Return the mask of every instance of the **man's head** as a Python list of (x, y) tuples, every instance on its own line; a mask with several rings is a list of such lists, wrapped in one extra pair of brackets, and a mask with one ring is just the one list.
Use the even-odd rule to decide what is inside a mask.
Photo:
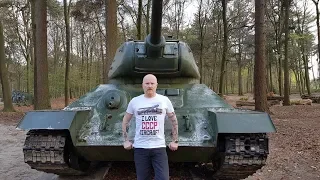
[(156, 91), (158, 83), (157, 84), (157, 79), (154, 75), (150, 74), (149, 74), (145, 76), (144, 76), (143, 80), (142, 87), (144, 91), (145, 96), (148, 97), (154, 97), (156, 95)]

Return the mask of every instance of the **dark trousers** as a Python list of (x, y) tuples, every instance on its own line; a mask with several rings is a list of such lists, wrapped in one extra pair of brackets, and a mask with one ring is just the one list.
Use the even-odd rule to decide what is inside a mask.
[(168, 159), (167, 155), (166, 148), (155, 148), (151, 149), (135, 148), (134, 151), (134, 158), (137, 177), (137, 180), (150, 180), (152, 179), (151, 174), (152, 176), (152, 167), (155, 175), (154, 179), (157, 180), (169, 180), (169, 172)]

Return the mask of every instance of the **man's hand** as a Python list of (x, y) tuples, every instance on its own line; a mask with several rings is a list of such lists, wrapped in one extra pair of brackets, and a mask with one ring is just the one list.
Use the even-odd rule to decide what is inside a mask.
[(129, 150), (133, 148), (131, 147), (133, 147), (131, 142), (127, 140), (128, 141), (125, 141), (123, 145), (124, 149)]
[(169, 146), (170, 150), (175, 151), (178, 149), (178, 143), (174, 142), (170, 142)]

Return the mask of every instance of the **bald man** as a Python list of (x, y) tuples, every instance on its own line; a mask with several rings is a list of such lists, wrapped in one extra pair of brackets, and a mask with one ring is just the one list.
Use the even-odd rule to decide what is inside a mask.
[[(134, 156), (137, 178), (139, 180), (150, 180), (153, 167), (155, 174), (155, 180), (169, 180), (169, 174), (168, 159), (166, 151), (166, 147), (164, 131), (164, 123), (166, 115), (171, 120), (172, 128), (172, 142), (169, 143), (169, 147), (172, 151), (176, 151), (178, 148), (178, 122), (171, 102), (168, 97), (156, 93), (157, 85), (157, 79), (153, 74), (148, 74), (143, 79), (142, 87), (144, 91), (144, 94), (133, 98), (129, 103), (123, 120), (122, 127), (124, 142), (123, 147), (128, 150), (132, 149), (134, 146)], [(127, 129), (129, 122), (133, 116), (135, 116), (136, 122), (136, 127), (134, 141), (133, 145), (128, 139), (127, 134)]]

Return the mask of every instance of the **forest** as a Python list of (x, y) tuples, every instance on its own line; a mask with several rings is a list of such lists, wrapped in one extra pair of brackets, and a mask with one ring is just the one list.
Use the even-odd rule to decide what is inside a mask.
[[(302, 95), (320, 91), (320, 64), (319, 55), (320, 51), (319, 8), (319, 0), (266, 0), (259, 3), (259, 13), (254, 1), (248, 0), (163, 0), (164, 5), (162, 23), (162, 35), (188, 43), (191, 48), (201, 74), (200, 83), (205, 84), (219, 94), (237, 94), (254, 93), (255, 87), (267, 93), (271, 92), (286, 97), (290, 94), (296, 93)], [(108, 70), (118, 47), (123, 43), (129, 40), (143, 40), (150, 32), (151, 20), (151, 0), (46, 0), (0, 0), (0, 62), (1, 87), (0, 98), (5, 100), (12, 101), (11, 95), (18, 91), (34, 96), (34, 109), (50, 109), (50, 98), (65, 97), (65, 105), (69, 105), (69, 99), (80, 97), (99, 84), (108, 83)], [(7, 109), (13, 109), (12, 105)], [(255, 81), (260, 83), (255, 85)]]

